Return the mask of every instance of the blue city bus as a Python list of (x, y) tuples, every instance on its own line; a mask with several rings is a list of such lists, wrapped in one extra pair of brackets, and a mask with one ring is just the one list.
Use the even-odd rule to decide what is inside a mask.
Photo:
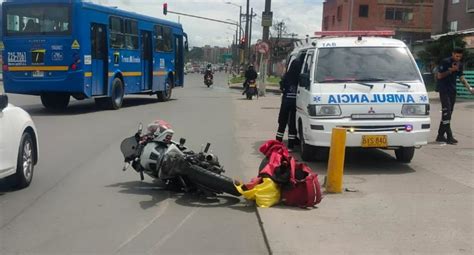
[(120, 109), (125, 94), (145, 94), (156, 95), (159, 101), (166, 101), (170, 99), (173, 87), (183, 87), (184, 71), (184, 51), (187, 47), (187, 37), (180, 24), (79, 0), (6, 0), (3, 4), (3, 57), (4, 89), (8, 93), (39, 95), (44, 106), (50, 109), (63, 109), (67, 107), (71, 96), (78, 100), (93, 98), (98, 106), (113, 109)]

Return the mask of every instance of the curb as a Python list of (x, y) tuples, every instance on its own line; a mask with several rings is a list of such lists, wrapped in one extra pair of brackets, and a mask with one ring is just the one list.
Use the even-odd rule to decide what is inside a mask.
[[(270, 93), (281, 94), (281, 92), (279, 88), (272, 88), (275, 86), (266, 85), (266, 87), (265, 91)], [(229, 84), (229, 88), (231, 89), (242, 90), (243, 88), (242, 84), (238, 83), (239, 84)]]

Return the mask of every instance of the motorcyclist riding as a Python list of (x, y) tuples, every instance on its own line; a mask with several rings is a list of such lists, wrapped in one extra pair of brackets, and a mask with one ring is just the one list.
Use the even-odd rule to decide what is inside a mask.
[(212, 66), (213, 65), (209, 64), (208, 63), (207, 68), (204, 74), (204, 79), (205, 81), (207, 77), (210, 76), (211, 81), (213, 78)]
[(248, 88), (249, 82), (251, 80), (256, 80), (258, 76), (258, 75), (254, 68), (253, 64), (250, 64), (248, 67), (247, 71), (245, 73), (245, 81), (243, 85), (244, 86), (244, 90), (242, 94), (243, 95), (245, 94)]

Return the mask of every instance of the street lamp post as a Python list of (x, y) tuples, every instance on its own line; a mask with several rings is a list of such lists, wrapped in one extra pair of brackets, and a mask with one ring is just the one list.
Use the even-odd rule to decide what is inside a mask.
[[(238, 34), (238, 41), (240, 41), (242, 37), (242, 31), (243, 33), (242, 24), (242, 6), (229, 1), (225, 3), (227, 4), (239, 7), (239, 13)], [(239, 64), (241, 64), (243, 60), (243, 57), (241, 55), (241, 51), (239, 48), (238, 52), (239, 58)]]
[(234, 5), (235, 6), (239, 7), (239, 24), (238, 24), (240, 29), (239, 30), (239, 39), (240, 39), (242, 35), (241, 32), (242, 27), (241, 22), (242, 10), (242, 6), (231, 2), (226, 2), (226, 4)]

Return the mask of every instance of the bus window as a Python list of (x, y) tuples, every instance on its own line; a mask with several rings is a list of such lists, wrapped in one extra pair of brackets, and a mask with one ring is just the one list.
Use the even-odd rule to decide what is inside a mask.
[(110, 17), (110, 40), (111, 48), (118, 49), (124, 48), (124, 44), (123, 25), (123, 21), (121, 18), (115, 17)]
[(70, 7), (61, 5), (43, 4), (45, 5), (35, 5), (33, 9), (31, 6), (8, 6), (5, 11), (6, 15), (6, 23), (5, 25), (6, 35), (32, 35), (36, 34), (49, 35), (66, 35), (70, 33)]
[(168, 52), (173, 51), (173, 47), (172, 32), (171, 28), (163, 26), (157, 25), (156, 27), (155, 25), (156, 41), (156, 51)]
[(125, 36), (124, 34), (125, 42), (125, 48), (130, 50), (134, 50), (138, 49), (138, 26), (137, 21), (127, 19), (126, 21), (125, 19)]

